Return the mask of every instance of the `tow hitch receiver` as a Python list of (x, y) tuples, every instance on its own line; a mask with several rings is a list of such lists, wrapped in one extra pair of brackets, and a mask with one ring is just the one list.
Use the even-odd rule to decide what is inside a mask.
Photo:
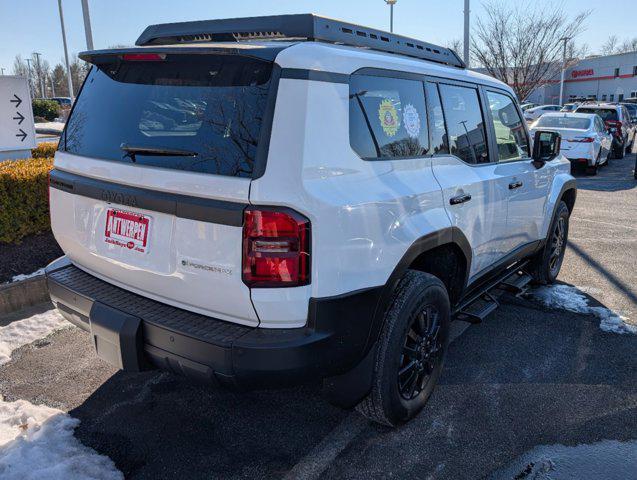
[(89, 316), (91, 336), (98, 356), (110, 364), (122, 370), (139, 372), (143, 369), (143, 355), (141, 322), (139, 318), (110, 307), (96, 301), (92, 306)]

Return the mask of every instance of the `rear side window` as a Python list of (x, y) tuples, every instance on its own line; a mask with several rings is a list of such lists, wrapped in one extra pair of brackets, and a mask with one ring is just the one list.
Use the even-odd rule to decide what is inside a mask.
[(390, 159), (419, 157), (425, 155), (429, 150), (427, 118), (423, 83), (418, 81), (366, 75), (352, 75), (350, 83), (349, 108), (350, 143), (353, 150), (363, 159)]
[(618, 115), (615, 109), (589, 108), (583, 107), (585, 108), (579, 108), (575, 111), (578, 113), (590, 113), (599, 115), (604, 121), (618, 121)]
[[(93, 67), (77, 101), (67, 125), (65, 142), (60, 148), (74, 154), (108, 160), (187, 171), (230, 176), (250, 177), (253, 171), (270, 83), (272, 63), (243, 57), (200, 55), (195, 56), (171, 55), (161, 61), (117, 61)], [(137, 153), (133, 156), (123, 146), (135, 148)], [(150, 154), (154, 151), (164, 151), (164, 155)]]
[(472, 164), (489, 162), (486, 139), (485, 127), (478, 96), (478, 92), (475, 88), (444, 84), (439, 85), (448, 132), (450, 153), (457, 156), (464, 161)]

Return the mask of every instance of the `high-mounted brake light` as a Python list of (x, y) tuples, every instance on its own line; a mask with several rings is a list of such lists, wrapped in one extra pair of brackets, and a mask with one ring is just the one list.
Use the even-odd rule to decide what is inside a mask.
[(166, 59), (166, 54), (152, 53), (137, 53), (133, 54), (123, 54), (122, 59), (125, 61), (162, 61)]
[(590, 143), (594, 142), (594, 138), (590, 137), (576, 137), (570, 140), (571, 142), (586, 143)]
[(250, 287), (288, 287), (306, 285), (310, 283), (310, 224), (309, 220), (296, 212), (288, 209), (272, 209), (250, 208), (244, 212), (242, 275), (244, 283)]

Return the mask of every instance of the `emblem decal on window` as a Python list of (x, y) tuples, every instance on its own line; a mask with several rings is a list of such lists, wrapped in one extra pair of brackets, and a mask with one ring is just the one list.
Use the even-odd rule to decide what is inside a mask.
[(400, 125), (397, 111), (390, 99), (383, 99), (380, 105), (378, 113), (380, 122), (383, 130), (387, 136), (392, 137), (396, 134)]
[(418, 138), (421, 128), (420, 116), (416, 108), (411, 104), (407, 104), (403, 110), (403, 123), (406, 131), (411, 138)]

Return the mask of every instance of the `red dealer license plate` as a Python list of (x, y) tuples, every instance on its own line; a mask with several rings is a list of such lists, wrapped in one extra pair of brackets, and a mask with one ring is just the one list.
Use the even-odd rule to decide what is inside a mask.
[(142, 253), (146, 253), (148, 248), (148, 239), (150, 224), (150, 218), (139, 214), (113, 209), (109, 209), (107, 213), (105, 233), (105, 242), (117, 246)]

